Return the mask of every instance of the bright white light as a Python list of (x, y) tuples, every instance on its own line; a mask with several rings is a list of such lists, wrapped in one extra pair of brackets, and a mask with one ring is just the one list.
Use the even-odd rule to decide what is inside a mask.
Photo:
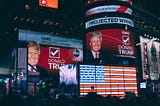
[[(157, 38), (153, 38), (147, 42), (145, 43), (147, 44), (156, 40), (157, 40)], [(141, 43), (137, 43), (136, 46), (138, 46), (144, 43), (145, 42), (139, 42)]]

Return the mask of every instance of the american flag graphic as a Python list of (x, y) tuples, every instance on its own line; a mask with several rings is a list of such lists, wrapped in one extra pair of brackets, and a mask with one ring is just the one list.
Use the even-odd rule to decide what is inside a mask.
[(136, 69), (135, 67), (131, 67), (127, 66), (126, 67), (120, 66), (104, 66), (86, 65), (80, 65), (80, 96), (83, 96), (90, 92), (95, 92), (103, 96), (111, 95), (112, 96), (120, 96), (120, 97), (125, 95), (125, 92), (131, 92), (136, 94), (137, 96), (137, 84), (136, 73)]

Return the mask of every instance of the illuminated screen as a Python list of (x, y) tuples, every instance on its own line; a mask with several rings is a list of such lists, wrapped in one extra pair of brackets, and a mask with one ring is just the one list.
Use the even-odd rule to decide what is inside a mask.
[[(128, 30), (120, 29), (104, 29), (102, 30), (96, 30), (95, 32), (99, 32), (103, 35), (102, 36), (101, 53), (100, 51), (101, 55), (104, 58), (101, 58), (101, 62), (105, 61), (104, 62), (103, 64), (109, 64), (120, 65), (118, 64), (124, 65), (128, 65), (135, 66), (136, 64), (135, 50), (134, 37), (132, 32)], [(92, 65), (93, 64), (91, 60), (88, 58), (91, 58), (90, 53), (91, 48), (90, 41), (90, 36), (93, 32), (88, 32), (86, 35), (86, 39), (85, 52), (86, 52), (84, 56), (85, 57), (84, 60), (86, 63), (90, 63), (90, 61)]]
[(124, 6), (116, 5), (107, 5), (103, 6), (100, 6), (92, 8), (86, 11), (85, 14), (86, 17), (96, 14), (108, 12), (117, 12), (126, 13), (130, 15), (132, 14), (132, 9), (129, 8)]
[(78, 80), (77, 65), (75, 64), (66, 64), (68, 65), (60, 66), (59, 77), (60, 75), (59, 79), (60, 78), (59, 82), (60, 80), (60, 91), (66, 94), (66, 93), (71, 95), (74, 96), (72, 95), (76, 96), (80, 93), (77, 92), (79, 91), (78, 86)]
[(18, 74), (20, 78), (16, 80), (18, 81), (16, 82), (15, 82), (18, 86), (17, 85), (17, 89), (19, 85), (20, 86), (22, 87), (20, 88), (26, 89), (27, 87), (26, 86), (27, 80), (26, 82), (27, 76), (27, 74), (26, 69), (27, 71), (26, 67), (27, 63), (26, 65), (27, 60), (26, 62), (27, 57), (26, 59), (27, 55), (27, 49), (23, 47), (24, 48), (18, 48), (18, 51), (19, 53), (17, 57), (18, 60), (17, 65)]
[(143, 79), (148, 79), (150, 75), (150, 78), (153, 80), (157, 80), (159, 79), (159, 75), (160, 71), (159, 73), (160, 67), (159, 68), (160, 64), (160, 43), (155, 40), (153, 39), (155, 38), (149, 39), (150, 38), (140, 36), (140, 40), (141, 54), (142, 65)]
[(57, 9), (58, 7), (58, 0), (39, 0), (39, 5), (42, 6), (46, 7), (55, 8)]
[(83, 60), (83, 55), (82, 40), (75, 39), (71, 38), (57, 37), (56, 35), (43, 33), (39, 32), (30, 31), (26, 30), (19, 30), (18, 40), (20, 40), (17, 42), (25, 42), (26, 55), (21, 51), (18, 52), (19, 56), (20, 56), (26, 59), (22, 62), (25, 64), (22, 64), (21, 60), (18, 60), (18, 67), (22, 66), (20, 65), (25, 65), (26, 70), (28, 74), (27, 75), (28, 91), (30, 95), (34, 95), (35, 93), (35, 84), (33, 83), (38, 83), (41, 81), (47, 81), (47, 84), (49, 84), (56, 88), (60, 87), (59, 86), (59, 68), (64, 65), (69, 64), (80, 62), (84, 61)]
[(136, 73), (136, 69), (135, 67), (131, 67), (125, 66), (127, 67), (119, 66), (111, 66), (93, 65), (80, 65), (79, 68), (79, 74), (80, 80), (79, 78), (80, 90), (80, 96), (83, 96), (89, 93), (90, 92), (96, 92), (96, 93), (101, 95), (104, 96), (110, 95), (115, 96), (125, 96), (125, 92), (131, 92), (136, 94), (137, 96), (137, 84)]
[(146, 82), (142, 82), (141, 84), (140, 82), (140, 88), (146, 88)]
[(48, 72), (52, 74), (54, 73), (58, 73), (59, 71), (59, 67), (62, 65), (74, 63), (78, 62), (82, 62), (83, 60), (83, 53), (82, 40), (79, 40), (71, 38), (58, 37), (55, 35), (47, 34), (38, 32), (23, 30), (19, 30), (19, 41), (34, 41), (38, 43), (40, 47), (40, 57), (38, 61), (38, 65), (42, 67), (48, 71)]

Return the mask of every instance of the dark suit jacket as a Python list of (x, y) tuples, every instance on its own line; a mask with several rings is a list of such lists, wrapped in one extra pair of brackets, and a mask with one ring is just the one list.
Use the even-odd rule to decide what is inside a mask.
[(95, 59), (91, 51), (87, 51), (85, 55), (84, 56), (84, 62), (87, 64), (106, 64), (104, 65), (109, 64), (110, 64), (111, 60), (110, 62), (111, 58), (111, 57), (108, 53), (104, 53), (101, 49), (99, 52), (99, 58), (97, 59)]
[(42, 67), (37, 65), (36, 68), (38, 69), (36, 71), (40, 73), (40, 79), (43, 80), (47, 80), (48, 75), (49, 75), (47, 70)]
[[(47, 70), (42, 67), (38, 65), (37, 64), (36, 69), (33, 69), (37, 72), (31, 72), (28, 70), (28, 73), (29, 77), (27, 78), (33, 78), (34, 76), (38, 79), (37, 80), (39, 79), (40, 80), (47, 80), (47, 79), (49, 76), (49, 74)], [(35, 74), (34, 73), (38, 72), (39, 73)], [(32, 67), (31, 64), (30, 66)], [(29, 64), (28, 63), (28, 65), (29, 65)], [(37, 81), (36, 80), (36, 82), (37, 82)]]

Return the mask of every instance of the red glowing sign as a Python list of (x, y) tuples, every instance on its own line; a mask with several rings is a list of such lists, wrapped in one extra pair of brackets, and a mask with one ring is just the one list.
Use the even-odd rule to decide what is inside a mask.
[(53, 8), (57, 9), (58, 7), (58, 0), (39, 0), (39, 5), (41, 6)]

